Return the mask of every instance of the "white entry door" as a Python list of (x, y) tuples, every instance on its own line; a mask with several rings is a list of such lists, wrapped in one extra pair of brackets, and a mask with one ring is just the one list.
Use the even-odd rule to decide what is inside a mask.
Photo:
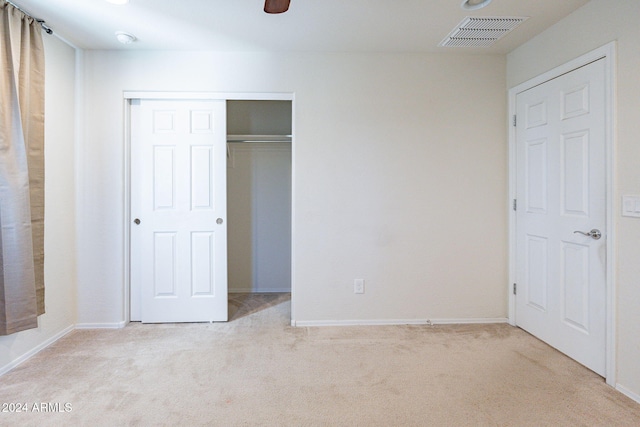
[(132, 102), (131, 155), (131, 267), (132, 289), (140, 289), (139, 304), (141, 321), (150, 323), (173, 322), (227, 321), (227, 250), (226, 215), (226, 101), (158, 100), (142, 100)]
[(599, 60), (518, 94), (516, 99), (517, 119), (516, 135), (517, 151), (516, 273), (516, 324), (601, 375), (605, 375), (606, 333), (606, 167), (605, 124), (605, 60)]

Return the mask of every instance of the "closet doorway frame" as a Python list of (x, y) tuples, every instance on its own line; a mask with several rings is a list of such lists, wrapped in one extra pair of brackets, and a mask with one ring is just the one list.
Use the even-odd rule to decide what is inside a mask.
[(295, 93), (291, 92), (198, 92), (165, 91), (123, 91), (124, 113), (124, 198), (123, 202), (124, 244), (124, 304), (125, 324), (131, 322), (131, 232), (132, 225), (131, 210), (131, 111), (133, 100), (211, 100), (232, 101), (291, 101), (291, 108), (291, 229), (291, 301), (290, 324), (295, 326), (295, 253), (295, 199), (296, 173), (295, 160), (296, 144)]

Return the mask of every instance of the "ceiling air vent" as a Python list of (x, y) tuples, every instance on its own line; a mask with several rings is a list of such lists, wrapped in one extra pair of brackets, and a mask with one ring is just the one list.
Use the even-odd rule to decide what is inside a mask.
[(467, 17), (437, 46), (446, 47), (488, 47), (494, 44), (498, 40), (514, 29), (528, 18), (526, 17)]

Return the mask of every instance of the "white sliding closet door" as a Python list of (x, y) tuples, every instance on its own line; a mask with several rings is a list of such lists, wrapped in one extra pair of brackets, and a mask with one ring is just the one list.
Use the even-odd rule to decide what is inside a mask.
[(132, 289), (140, 290), (140, 313), (142, 322), (191, 322), (227, 320), (226, 151), (226, 101), (162, 100), (141, 100), (132, 103), (131, 218), (134, 222), (131, 227), (131, 269)]

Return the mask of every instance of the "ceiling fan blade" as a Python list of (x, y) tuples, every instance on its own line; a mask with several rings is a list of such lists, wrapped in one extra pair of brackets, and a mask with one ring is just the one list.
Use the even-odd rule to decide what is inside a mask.
[(265, 0), (264, 12), (274, 14), (286, 12), (288, 9), (290, 4), (290, 0)]

